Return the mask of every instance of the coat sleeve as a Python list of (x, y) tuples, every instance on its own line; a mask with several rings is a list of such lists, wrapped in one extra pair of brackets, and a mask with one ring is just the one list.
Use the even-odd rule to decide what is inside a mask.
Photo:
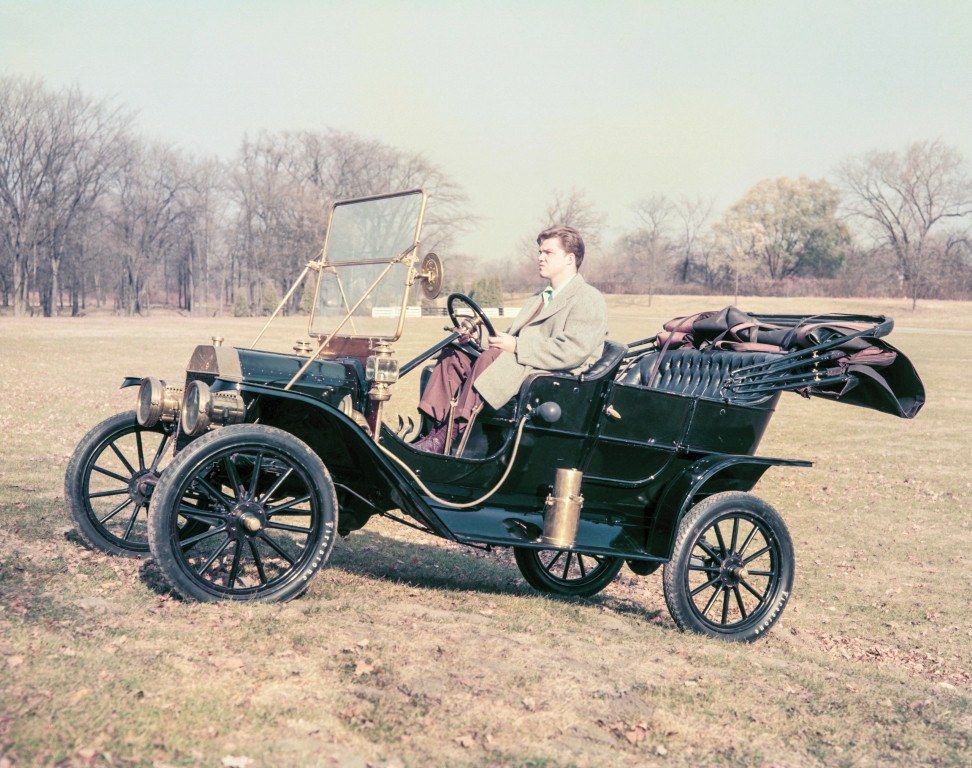
[(573, 369), (583, 364), (603, 344), (607, 331), (607, 316), (605, 300), (598, 290), (589, 290), (577, 299), (569, 309), (563, 330), (549, 337), (542, 337), (536, 334), (521, 334), (517, 341), (516, 356), (517, 362), (535, 369), (555, 371)]

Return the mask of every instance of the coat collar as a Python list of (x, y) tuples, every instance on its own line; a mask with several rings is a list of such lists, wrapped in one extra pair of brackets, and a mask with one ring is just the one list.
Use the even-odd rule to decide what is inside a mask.
[(535, 324), (543, 321), (565, 307), (586, 283), (581, 274), (577, 273), (551, 300), (547, 305), (542, 307), (535, 317), (526, 322), (526, 318), (530, 318), (536, 310), (538, 303), (542, 303), (541, 291), (531, 297), (530, 302), (521, 311), (520, 316), (525, 319), (522, 325), (513, 324), (509, 332), (513, 335), (527, 325)]

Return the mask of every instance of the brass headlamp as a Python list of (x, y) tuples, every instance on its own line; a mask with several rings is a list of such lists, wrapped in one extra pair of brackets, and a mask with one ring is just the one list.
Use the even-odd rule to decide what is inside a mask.
[(245, 403), (238, 392), (212, 392), (207, 384), (201, 381), (193, 381), (188, 385), (180, 414), (182, 432), (191, 437), (199, 436), (211, 426), (241, 423), (245, 415)]
[(154, 377), (149, 377), (142, 380), (138, 390), (137, 398), (136, 417), (138, 422), (141, 426), (150, 428), (162, 421), (168, 423), (174, 422), (179, 414), (183, 393), (183, 387), (178, 385), (168, 385), (163, 381)]

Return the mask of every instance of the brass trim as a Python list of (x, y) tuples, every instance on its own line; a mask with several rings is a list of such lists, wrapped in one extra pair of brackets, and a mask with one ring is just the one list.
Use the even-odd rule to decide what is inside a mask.
[(187, 373), (196, 373), (211, 374), (230, 381), (241, 382), (243, 378), (239, 354), (236, 348), (227, 346), (198, 345), (194, 351), (186, 368)]
[(583, 474), (579, 469), (558, 468), (556, 472), (554, 487), (546, 502), (543, 533), (541, 543), (561, 549), (570, 549), (575, 543), (580, 513), (584, 499), (580, 492)]
[[(312, 309), (308, 324), (308, 335), (315, 338), (325, 337), (325, 343), (320, 346), (315, 357), (323, 351), (326, 345), (349, 320), (354, 311), (373, 290), (388, 271), (393, 264), (403, 263), (408, 266), (410, 274), (414, 268), (427, 206), (428, 196), (421, 188), (408, 191), (343, 200), (334, 202), (329, 213), (325, 238), (317, 266), (319, 271), (330, 269), (334, 270), (338, 267), (388, 263), (387, 267), (358, 300), (335, 329), (329, 335), (313, 331), (320, 289), (323, 282), (319, 278)], [(335, 209), (342, 205), (401, 197), (415, 194), (421, 194), (421, 202), (412, 245), (396, 256), (389, 259), (373, 259), (328, 263), (327, 254)], [(392, 336), (371, 334), (343, 334), (341, 338), (354, 338), (378, 340), (393, 342), (400, 338), (403, 330), (411, 285), (410, 280), (406, 279), (401, 302), (397, 326)]]

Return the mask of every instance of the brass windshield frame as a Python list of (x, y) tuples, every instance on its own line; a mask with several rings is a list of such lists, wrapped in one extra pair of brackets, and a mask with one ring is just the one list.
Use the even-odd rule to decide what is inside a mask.
[[(311, 263), (310, 267), (318, 272), (318, 284), (315, 291), (312, 311), (308, 323), (308, 336), (324, 340), (319, 349), (320, 352), (332, 338), (379, 340), (389, 342), (398, 341), (403, 331), (410, 290), (416, 278), (415, 268), (428, 197), (423, 189), (418, 188), (399, 192), (340, 200), (334, 202), (329, 213), (325, 238), (319, 260)], [(332, 264), (328, 262), (327, 253), (335, 210), (341, 206), (407, 196), (421, 194), (421, 202), (412, 244), (401, 253), (389, 258), (340, 261)], [(330, 333), (324, 333), (313, 330), (321, 284), (320, 273), (329, 270), (337, 273), (337, 268), (350, 266), (373, 265), (385, 264), (389, 265), (357, 301), (353, 307), (349, 307), (345, 316)], [(398, 323), (393, 335), (361, 334), (354, 332), (352, 316), (354, 311), (375, 289), (392, 265), (403, 262), (408, 268), (399, 311)], [(352, 326), (352, 333), (338, 333), (349, 321)]]

